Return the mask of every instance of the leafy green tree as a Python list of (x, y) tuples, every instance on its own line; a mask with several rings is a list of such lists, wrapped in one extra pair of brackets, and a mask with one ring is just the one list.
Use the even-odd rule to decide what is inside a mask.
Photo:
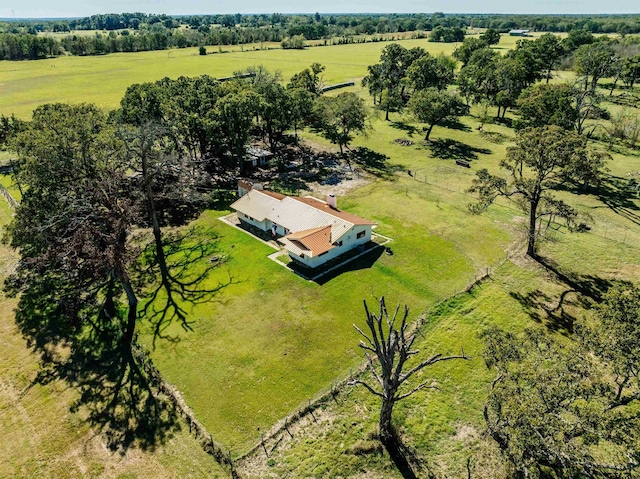
[(408, 104), (408, 109), (417, 120), (427, 124), (425, 140), (429, 140), (430, 135), (434, 126), (447, 119), (454, 119), (466, 113), (468, 109), (456, 94), (445, 91), (441, 91), (435, 88), (429, 88), (419, 91), (413, 95)]
[(514, 125), (516, 129), (522, 129), (530, 127), (542, 127), (546, 125), (555, 125), (568, 130), (573, 130), (577, 120), (577, 112), (574, 104), (576, 93), (574, 85), (566, 84), (554, 84), (536, 85), (525, 90), (518, 99), (519, 118)]
[(523, 39), (518, 41), (515, 49), (508, 51), (505, 55), (506, 58), (512, 59), (517, 61), (525, 72), (524, 79), (526, 86), (530, 86), (539, 80), (543, 78), (546, 73), (547, 66), (543, 61), (543, 59), (539, 52), (539, 46), (533, 41)]
[(324, 66), (318, 63), (313, 63), (310, 68), (307, 68), (300, 72), (292, 76), (287, 86), (287, 89), (296, 88), (301, 88), (306, 90), (314, 96), (319, 96), (322, 91), (322, 81), (320, 74), (325, 70)]
[(640, 55), (634, 55), (636, 56), (625, 58), (623, 61), (621, 78), (629, 90), (633, 89), (635, 83), (640, 77)]
[(515, 106), (520, 95), (527, 85), (527, 71), (522, 62), (512, 58), (503, 58), (498, 61), (495, 73), (497, 87), (497, 91), (495, 95), (494, 103), (498, 108), (497, 117), (504, 117), (508, 108)]
[(279, 84), (275, 83), (269, 83), (260, 87), (255, 90), (259, 97), (258, 113), (261, 120), (261, 128), (266, 133), (269, 143), (271, 149), (275, 151), (284, 134), (293, 124), (293, 107), (291, 95), (286, 89)]
[(527, 232), (527, 255), (536, 258), (536, 242), (541, 235), (543, 218), (547, 218), (549, 222), (556, 217), (564, 219), (572, 230), (576, 227), (577, 212), (569, 205), (553, 196), (552, 191), (572, 180), (576, 180), (577, 165), (586, 165), (589, 161), (590, 155), (583, 137), (556, 126), (545, 126), (540, 128), (532, 128), (520, 131), (516, 139), (516, 145), (507, 149), (507, 157), (500, 162), (500, 167), (507, 171), (507, 178), (490, 174), (486, 169), (479, 170), (469, 191), (479, 194), (479, 202), (471, 207), (472, 212), (479, 212), (486, 208), (499, 196), (510, 198), (522, 208), (529, 217)]
[(458, 79), (458, 83), (461, 93), (468, 101), (479, 102), (483, 100), (487, 100), (495, 104), (495, 99), (499, 90), (496, 72), (497, 65), (499, 61), (500, 57), (499, 53), (488, 48), (483, 48), (473, 52), (469, 61), (461, 70)]
[(354, 93), (350, 92), (344, 92), (334, 96), (323, 96), (316, 101), (315, 110), (315, 126), (322, 136), (331, 142), (339, 146), (341, 155), (344, 154), (343, 148), (348, 146), (354, 135), (365, 130), (367, 113), (365, 102)]
[(246, 173), (245, 155), (253, 119), (259, 107), (259, 95), (240, 83), (235, 84), (230, 82), (223, 86), (223, 95), (216, 103), (215, 110), (220, 136), (225, 147), (239, 167), (241, 176)]
[(311, 124), (313, 121), (313, 117), (314, 97), (307, 90), (300, 88), (287, 89), (290, 98), (291, 114), (291, 124), (294, 129), (295, 140), (298, 141), (298, 130), (301, 126)]
[[(611, 377), (612, 385), (611, 398), (613, 407), (626, 406), (633, 404), (640, 405), (640, 288), (629, 285), (617, 285), (605, 294), (604, 300), (598, 307), (596, 313), (597, 322), (588, 322), (584, 320), (578, 323), (576, 330), (584, 345), (605, 363), (608, 369), (613, 373)], [(637, 443), (637, 448), (636, 454), (640, 454), (640, 443)]]
[(484, 32), (478, 36), (483, 41), (489, 46), (493, 45), (497, 45), (500, 41), (500, 33), (495, 28), (489, 28)]
[(373, 104), (376, 105), (376, 99), (380, 99), (382, 93), (385, 89), (385, 85), (383, 76), (382, 65), (378, 63), (367, 67), (368, 73), (362, 80), (362, 86), (367, 88), (370, 94), (373, 98)]
[(611, 74), (613, 66), (620, 61), (613, 48), (608, 44), (603, 41), (581, 46), (575, 51), (574, 60), (574, 66), (577, 74), (584, 78), (584, 90), (590, 89), (594, 93), (598, 82), (601, 78), (605, 78)]
[(407, 74), (407, 71), (414, 61), (423, 56), (426, 52), (420, 48), (416, 48), (409, 50), (396, 43), (392, 43), (383, 49), (380, 58), (380, 62), (376, 65), (372, 65), (368, 68), (369, 74), (363, 78), (363, 86), (368, 86), (370, 92), (374, 97), (378, 95), (382, 101), (383, 92), (387, 91), (385, 95), (386, 99), (381, 106), (385, 111), (385, 119), (389, 121), (389, 113), (397, 104), (397, 99), (401, 99), (404, 104), (404, 90), (405, 84), (404, 80)]
[(461, 45), (457, 47), (453, 54), (454, 58), (462, 62), (463, 67), (468, 64), (474, 52), (488, 47), (489, 44), (483, 39), (474, 37), (465, 38)]
[(595, 319), (579, 321), (575, 329), (577, 341), (558, 340), (539, 329), (527, 329), (521, 337), (493, 327), (482, 334), (485, 344), (484, 358), (488, 367), (497, 371), (484, 410), (484, 414), (489, 434), (496, 442), (508, 463), (510, 477), (554, 477), (563, 478), (586, 477), (603, 478), (634, 477), (639, 464), (640, 452), (640, 289), (629, 285), (616, 285), (605, 295), (603, 303), (595, 309)]
[(545, 33), (534, 41), (534, 49), (546, 73), (545, 76), (547, 84), (551, 78), (551, 72), (557, 65), (565, 53), (565, 49), (560, 40), (556, 35), (549, 33)]
[(455, 60), (442, 54), (435, 57), (427, 53), (412, 62), (411, 66), (407, 69), (406, 76), (407, 80), (415, 90), (420, 90), (433, 87), (443, 90), (454, 81)]
[(591, 44), (596, 42), (596, 38), (592, 34), (592, 33), (583, 29), (575, 29), (570, 31), (567, 37), (562, 40), (563, 45), (568, 52), (572, 52), (576, 50), (581, 46)]

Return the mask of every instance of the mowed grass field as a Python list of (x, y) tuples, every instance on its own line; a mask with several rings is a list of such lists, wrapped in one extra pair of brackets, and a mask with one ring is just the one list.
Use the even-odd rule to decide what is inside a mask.
[[(339, 207), (377, 221), (379, 233), (393, 238), (393, 256), (382, 255), (373, 262), (364, 260), (323, 284), (305, 281), (265, 257), (274, 250), (217, 219), (228, 211), (206, 211), (197, 222), (219, 236), (219, 250), (230, 260), (211, 277), (211, 285), (234, 279), (212, 303), (192, 308), (193, 331), (186, 333), (176, 326), (172, 332), (180, 336), (179, 343), (159, 342), (152, 358), (168, 380), (176, 385), (209, 431), (237, 456), (258, 441), (259, 434), (363, 362), (353, 323), (364, 325), (363, 298), (372, 303), (383, 294), (390, 305), (408, 303), (414, 317), (463, 289), (480, 272), (505, 260), (506, 252), (522, 241), (523, 214), (510, 203), (500, 202), (480, 217), (471, 215), (466, 206), (474, 199), (465, 192), (479, 167), (496, 171), (514, 133), (502, 125), (486, 125), (485, 130), (502, 136), (492, 141), (477, 131), (478, 121), (469, 115), (455, 129), (439, 126), (432, 131), (433, 144), (423, 143), (421, 126), (396, 113), (389, 123), (373, 113), (368, 132), (352, 143), (385, 154), (396, 173), (387, 177), (369, 176), (369, 184), (338, 199)], [(443, 365), (433, 372), (443, 391), (420, 394), (399, 409), (397, 419), (414, 444), (446, 463), (449, 471), (462, 471), (468, 444), (458, 438), (461, 426), (481, 428), (481, 405), (491, 376), (480, 360), (481, 344), (476, 334), (491, 323), (518, 330), (537, 321), (564, 334), (563, 327), (544, 315), (544, 304), (518, 299), (546, 295), (551, 304), (565, 288), (548, 272), (527, 261), (515, 259), (499, 267), (482, 287), (436, 311), (422, 348), (456, 354), (462, 346), (475, 359), (467, 364)], [(199, 56), (196, 49), (79, 58), (69, 57), (39, 62), (0, 63), (0, 113), (28, 117), (33, 106), (47, 101), (94, 102), (108, 108), (116, 106), (128, 84), (184, 75), (225, 76), (253, 64), (281, 71), (285, 79), (316, 61), (326, 65), (325, 84), (361, 78), (388, 42), (309, 48), (304, 51), (251, 51)], [(640, 280), (640, 238), (637, 215), (640, 204), (636, 199), (614, 208), (605, 205), (606, 197), (561, 193), (590, 216), (591, 232), (574, 235), (559, 227), (540, 251), (555, 261), (563, 272), (604, 278)], [(304, 435), (276, 458), (276, 465), (255, 473), (255, 477), (292, 474), (296, 477), (333, 477), (370, 469), (383, 478), (393, 473), (387, 460), (342, 453), (375, 428), (376, 402), (357, 389), (350, 400), (330, 411), (331, 427)], [(610, 165), (611, 173), (623, 179), (640, 170), (640, 157), (621, 150)], [(406, 47), (421, 46), (433, 53), (452, 53), (454, 46), (412, 39), (401, 43)], [(463, 154), (471, 163), (470, 170), (455, 166), (454, 156)], [(308, 140), (331, 149), (329, 143), (310, 133), (302, 135)], [(566, 305), (569, 314), (585, 314), (577, 303)], [(502, 37), (503, 51), (515, 44), (515, 37)], [(398, 137), (412, 140), (411, 147), (396, 144)], [(366, 97), (360, 85), (351, 88)], [(149, 334), (142, 339), (150, 347)]]
[[(150, 52), (122, 53), (88, 57), (68, 56), (45, 60), (16, 62), (0, 61), (0, 114), (29, 118), (33, 109), (40, 104), (54, 102), (93, 103), (106, 108), (115, 108), (130, 84), (155, 81), (165, 77), (176, 78), (182, 75), (191, 76), (206, 74), (216, 77), (227, 76), (250, 66), (263, 65), (272, 70), (279, 70), (285, 80), (315, 62), (325, 65), (324, 82), (328, 84), (361, 79), (366, 73), (366, 67), (378, 61), (380, 52), (390, 42), (378, 42), (322, 47), (311, 47), (304, 50), (252, 50), (260, 45), (208, 47), (209, 55), (200, 57), (197, 48), (176, 49)], [(426, 39), (416, 40), (403, 40), (399, 43), (408, 48), (419, 46), (434, 54), (441, 52), (452, 54), (455, 44), (429, 43)], [(515, 45), (515, 37), (503, 36), (500, 48), (508, 49)], [(219, 49), (228, 53), (216, 53)]]

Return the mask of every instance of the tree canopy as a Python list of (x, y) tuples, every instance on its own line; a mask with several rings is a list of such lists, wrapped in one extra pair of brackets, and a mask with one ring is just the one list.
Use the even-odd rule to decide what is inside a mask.
[(515, 146), (508, 148), (506, 157), (499, 165), (507, 171), (507, 178), (491, 174), (485, 169), (479, 170), (469, 191), (479, 194), (479, 202), (471, 206), (472, 211), (479, 212), (488, 206), (499, 196), (507, 197), (515, 201), (528, 214), (527, 243), (527, 255), (536, 257), (536, 243), (543, 230), (542, 218), (546, 218), (549, 224), (555, 217), (564, 219), (570, 229), (578, 228), (577, 213), (570, 205), (552, 195), (553, 190), (570, 181), (577, 181), (585, 166), (597, 162), (600, 168), (604, 165), (601, 152), (588, 151), (585, 138), (556, 126), (524, 129), (516, 136)]

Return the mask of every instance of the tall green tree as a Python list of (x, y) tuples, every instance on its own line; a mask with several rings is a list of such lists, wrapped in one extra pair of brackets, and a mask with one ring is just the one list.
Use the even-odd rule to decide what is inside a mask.
[(546, 73), (545, 74), (546, 84), (552, 77), (551, 72), (558, 64), (565, 53), (565, 49), (557, 35), (549, 33), (545, 33), (534, 41), (534, 49)]
[(417, 120), (428, 125), (426, 131), (425, 140), (429, 140), (433, 127), (439, 123), (447, 119), (454, 119), (466, 113), (468, 109), (456, 94), (445, 91), (441, 91), (435, 88), (426, 88), (428, 89), (419, 91), (413, 95), (408, 104), (408, 109)]
[(456, 63), (452, 58), (442, 54), (435, 57), (427, 53), (414, 60), (406, 73), (406, 78), (414, 90), (420, 90), (432, 87), (438, 88), (440, 90), (444, 89), (453, 82)]
[(599, 80), (610, 75), (615, 64), (620, 61), (611, 45), (603, 41), (581, 46), (575, 51), (574, 58), (574, 66), (576, 73), (584, 79), (584, 90), (589, 90), (595, 92)]
[(318, 99), (315, 106), (315, 126), (322, 136), (329, 140), (330, 142), (339, 146), (341, 155), (344, 154), (344, 147), (347, 147), (354, 135), (365, 130), (366, 124), (367, 110), (364, 101), (354, 93), (350, 92), (344, 92), (334, 96), (324, 96)]
[(555, 125), (571, 131), (576, 125), (578, 112), (576, 111), (575, 100), (577, 92), (572, 84), (564, 84), (541, 84), (535, 85), (522, 92), (517, 103), (519, 116), (514, 125), (516, 129), (523, 129), (529, 127), (542, 127), (546, 125)]
[(493, 45), (497, 45), (500, 41), (500, 35), (499, 31), (493, 28), (489, 28), (479, 35), (479, 38), (485, 42), (489, 46)]
[(475, 212), (479, 212), (486, 208), (499, 196), (511, 199), (528, 214), (527, 241), (527, 254), (532, 257), (536, 257), (536, 244), (541, 235), (543, 219), (563, 218), (571, 229), (576, 227), (577, 212), (569, 205), (552, 194), (553, 190), (575, 179), (580, 169), (575, 165), (583, 165), (590, 162), (591, 157), (584, 138), (554, 125), (523, 130), (517, 136), (515, 146), (509, 148), (505, 159), (501, 161), (500, 167), (507, 171), (507, 178), (491, 174), (485, 169), (479, 170), (469, 191), (479, 194), (479, 201), (470, 209)]
[(604, 297), (602, 304), (595, 308), (594, 318), (580, 320), (576, 326), (574, 338), (559, 340), (539, 329), (527, 329), (523, 335), (515, 335), (493, 327), (482, 334), (485, 344), (484, 358), (487, 366), (497, 372), (483, 410), (489, 435), (495, 440), (508, 464), (510, 478), (551, 477), (566, 478), (583, 477), (606, 478), (635, 477), (640, 466), (640, 340), (640, 289), (631, 285), (615, 285)]
[(311, 66), (292, 76), (287, 86), (288, 89), (293, 88), (301, 88), (306, 90), (311, 94), (318, 97), (322, 92), (323, 83), (322, 82), (321, 73), (325, 70), (324, 66), (318, 63), (313, 63)]
[(488, 44), (485, 40), (481, 38), (471, 37), (467, 37), (456, 49), (453, 54), (454, 58), (462, 62), (462, 67), (466, 66), (469, 62), (474, 52), (481, 49), (488, 48)]
[(640, 55), (634, 55), (636, 56), (625, 58), (623, 61), (622, 72), (621, 76), (623, 81), (628, 89), (633, 89), (635, 83), (640, 77)]

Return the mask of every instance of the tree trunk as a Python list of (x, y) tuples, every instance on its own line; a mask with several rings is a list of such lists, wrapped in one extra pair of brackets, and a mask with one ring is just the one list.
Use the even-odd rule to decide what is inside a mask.
[(536, 232), (536, 217), (538, 202), (530, 201), (530, 212), (529, 223), (528, 236), (527, 255), (533, 258), (536, 256), (535, 250)]
[(147, 160), (145, 150), (142, 153), (142, 170), (145, 183), (145, 190), (147, 202), (152, 221), (152, 227), (154, 238), (157, 259), (161, 273), (162, 283), (168, 288), (168, 280), (169, 274), (163, 247), (161, 227), (160, 228), (152, 192), (150, 175), (148, 168)]
[(389, 108), (387, 107), (386, 109), (385, 120), (388, 121), (389, 121)]
[(610, 90), (609, 96), (611, 97), (619, 79), (619, 74), (615, 79), (613, 83), (612, 88)]
[(392, 412), (394, 404), (393, 399), (383, 398), (380, 411), (379, 428), (380, 439), (384, 446), (388, 446), (395, 441), (395, 436), (392, 425)]
[(134, 336), (138, 312), (137, 313), (138, 300), (129, 281), (125, 276), (121, 280), (126, 294), (129, 308), (127, 319), (127, 326), (123, 338), (127, 343), (131, 343)]
[(547, 71), (546, 79), (546, 83), (548, 84), (551, 77), (551, 72), (552, 68), (550, 66), (549, 69)]
[(426, 137), (425, 135), (425, 140), (427, 140), (428, 142), (431, 133), (434, 126), (434, 124), (431, 124), (427, 130)]

